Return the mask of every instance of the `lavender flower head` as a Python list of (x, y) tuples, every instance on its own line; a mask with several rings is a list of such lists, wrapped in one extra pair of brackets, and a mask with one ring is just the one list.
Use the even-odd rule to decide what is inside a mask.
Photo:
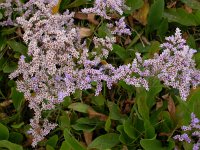
[(94, 5), (94, 7), (90, 8), (86, 8), (82, 9), (82, 12), (85, 13), (93, 13), (98, 15), (106, 19), (110, 19), (110, 17), (106, 14), (108, 14), (107, 12), (108, 10), (112, 12), (113, 11), (115, 11), (121, 15), (123, 14), (123, 9), (127, 8), (127, 6), (125, 6), (124, 1), (125, 0), (95, 0)]
[(193, 54), (197, 51), (193, 49), (191, 49), (187, 44), (186, 46), (186, 41), (182, 38), (181, 34), (180, 29), (177, 28), (174, 36), (167, 37), (165, 43), (161, 44), (161, 49), (162, 47), (163, 51), (160, 55), (156, 54), (155, 55), (153, 59), (149, 59), (144, 61), (144, 64), (143, 64), (145, 68), (150, 70), (152, 76), (153, 75), (158, 76), (159, 79), (164, 82), (165, 85), (170, 86), (174, 88), (179, 90), (180, 95), (183, 100), (186, 100), (189, 94), (191, 85), (194, 88), (198, 85), (200, 84), (200, 71), (195, 68), (195, 63), (193, 59), (192, 60)]
[(187, 126), (183, 126), (181, 127), (184, 132), (183, 134), (179, 135), (175, 135), (173, 138), (178, 141), (182, 142), (184, 141), (188, 143), (192, 143), (193, 145), (193, 150), (199, 150), (200, 146), (200, 122), (199, 117), (198, 119), (194, 113), (191, 113), (191, 121), (189, 125)]
[[(34, 111), (34, 115), (30, 122), (31, 128), (29, 132), (33, 137), (33, 141), (32, 146), (35, 147), (39, 141), (43, 140), (48, 133), (56, 127), (57, 123), (50, 123), (46, 118), (42, 118), (43, 111), (54, 109), (56, 105), (61, 103), (66, 96), (69, 96), (77, 90), (82, 90), (95, 89), (95, 95), (99, 95), (102, 89), (103, 82), (107, 83), (107, 87), (111, 89), (113, 84), (118, 83), (121, 79), (128, 84), (137, 87), (143, 87), (147, 90), (149, 89), (146, 77), (153, 76), (157, 76), (166, 85), (178, 89), (183, 100), (186, 100), (190, 90), (190, 86), (196, 87), (200, 82), (200, 71), (196, 70), (194, 61), (192, 59), (195, 50), (189, 48), (184, 41), (178, 28), (174, 36), (166, 38), (167, 42), (162, 44), (163, 51), (160, 55), (156, 53), (153, 59), (144, 60), (138, 52), (132, 63), (115, 67), (111, 64), (107, 63), (99, 68), (95, 68), (101, 61), (106, 59), (112, 50), (112, 46), (116, 41), (116, 35), (131, 34), (130, 30), (126, 28), (124, 16), (114, 23), (108, 25), (111, 30), (111, 35), (104, 38), (100, 38), (96, 36), (91, 36), (89, 40), (95, 46), (91, 51), (86, 40), (81, 39), (80, 28), (74, 22), (74, 13), (67, 10), (62, 14), (52, 14), (52, 8), (56, 2), (48, 0), (31, 0), (22, 5), (23, 15), (15, 20), (15, 23), (24, 30), (23, 39), (28, 47), (28, 55), (33, 59), (29, 62), (26, 62), (25, 56), (21, 56), (18, 63), (18, 69), (9, 75), (11, 79), (21, 76), (23, 77), (16, 81), (18, 90), (24, 93), (24, 97), (29, 103), (29, 107)], [(101, 16), (106, 19), (110, 19), (107, 10), (111, 12), (115, 11), (121, 15), (125, 6), (123, 0), (95, 0), (94, 7), (81, 10), (86, 13), (94, 13)], [(189, 141), (187, 134), (180, 137), (185, 141)], [(198, 121), (194, 117), (193, 121), (195, 128)], [(91, 82), (96, 82), (96, 86), (92, 85)], [(137, 73), (138, 77), (132, 75)], [(194, 134), (198, 134), (196, 131)]]

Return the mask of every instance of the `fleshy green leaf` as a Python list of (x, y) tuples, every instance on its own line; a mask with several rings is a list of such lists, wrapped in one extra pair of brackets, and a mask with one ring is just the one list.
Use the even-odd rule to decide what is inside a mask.
[(55, 148), (58, 141), (58, 137), (59, 136), (55, 135), (51, 137), (50, 137), (46, 143), (46, 145), (50, 145), (51, 147)]
[(107, 133), (109, 134), (102, 135), (93, 140), (92, 143), (90, 143), (88, 147), (91, 148), (95, 148), (99, 150), (109, 149), (115, 146), (119, 143), (119, 134), (113, 133)]
[(11, 132), (9, 136), (9, 140), (10, 142), (18, 144), (22, 144), (23, 140), (24, 139), (22, 134), (17, 132)]
[(158, 140), (155, 139), (155, 137), (152, 139), (144, 139), (140, 140), (140, 142), (141, 146), (145, 149), (143, 150), (168, 150), (168, 148), (162, 146), (162, 143)]
[(12, 143), (9, 141), (5, 140), (1, 140), (0, 143), (0, 147), (9, 149), (10, 150), (23, 150), (22, 146)]
[(27, 54), (27, 50), (28, 50), (26, 46), (23, 44), (19, 42), (17, 42), (13, 40), (9, 41), (7, 41), (7, 43), (15, 52), (19, 52), (21, 54), (26, 55)]
[(161, 23), (164, 11), (164, 0), (156, 0), (151, 7), (149, 12), (148, 21), (148, 26), (150, 31), (151, 31), (158, 28), (159, 24)]
[(68, 106), (68, 108), (73, 109), (75, 111), (81, 112), (84, 113), (88, 113), (88, 109), (91, 107), (85, 104), (81, 103), (77, 102), (79, 103), (73, 103)]
[(63, 140), (60, 150), (71, 150), (71, 147), (68, 142), (64, 141)]
[(85, 150), (87, 149), (83, 147), (70, 133), (66, 128), (64, 131), (64, 136), (65, 140), (70, 146), (71, 147), (75, 150)]
[(4, 125), (0, 123), (0, 140), (8, 140), (9, 136), (9, 132), (8, 128)]
[(113, 52), (116, 54), (124, 61), (129, 58), (129, 55), (125, 48), (121, 47), (120, 45), (114, 44), (113, 47)]
[(23, 93), (20, 92), (16, 90), (16, 87), (13, 87), (11, 90), (11, 96), (14, 106), (17, 111), (19, 111), (24, 100), (24, 98)]
[(88, 0), (76, 0), (74, 1), (65, 7), (68, 9), (69, 8), (78, 7), (87, 3)]
[(17, 69), (17, 63), (15, 62), (7, 62), (3, 69), (3, 72), (6, 73), (11, 73)]
[(165, 11), (164, 13), (164, 17), (168, 19), (169, 22), (176, 22), (182, 25), (189, 26), (196, 26), (200, 24), (200, 22), (197, 22), (196, 20), (196, 16), (194, 14), (190, 14), (188, 13), (183, 9), (181, 8), (177, 8), (179, 9), (170, 9)]

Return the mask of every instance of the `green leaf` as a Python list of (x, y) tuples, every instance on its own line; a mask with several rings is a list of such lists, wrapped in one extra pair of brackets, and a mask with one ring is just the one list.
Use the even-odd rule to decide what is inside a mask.
[(149, 31), (152, 31), (158, 28), (162, 20), (163, 15), (164, 11), (164, 0), (156, 0), (151, 7), (149, 12), (148, 21), (148, 25)]
[(180, 8), (176, 9), (169, 9), (164, 12), (164, 18), (167, 18), (169, 22), (176, 22), (182, 25), (189, 26), (196, 26), (200, 24), (200, 22), (197, 22), (196, 20), (196, 16), (194, 14), (190, 14), (185, 11), (184, 9)]
[(106, 119), (105, 127), (104, 127), (107, 132), (109, 132), (111, 125), (112, 121), (111, 123), (111, 120), (109, 116), (107, 120)]
[(122, 80), (120, 80), (118, 84), (118, 85), (122, 86), (123, 89), (127, 90), (130, 95), (132, 95), (134, 92), (134, 87), (130, 85), (126, 84), (127, 83)]
[(3, 72), (6, 73), (11, 73), (17, 69), (17, 63), (15, 62), (7, 62), (5, 66), (3, 68)]
[(136, 139), (137, 135), (136, 130), (135, 131), (134, 126), (131, 120), (130, 119), (126, 119), (128, 120), (124, 121), (123, 125), (124, 127), (124, 131), (130, 138), (135, 139)]
[(22, 144), (23, 140), (24, 139), (22, 134), (17, 132), (11, 132), (9, 136), (9, 140), (10, 142), (18, 144)]
[(147, 93), (145, 89), (143, 88), (137, 88), (136, 98), (136, 102), (138, 109), (138, 111), (143, 119), (144, 120), (149, 120), (149, 109), (146, 101), (147, 97)]
[(11, 28), (5, 28), (2, 30), (1, 31), (1, 35), (3, 36), (11, 34), (13, 34), (17, 28), (18, 27), (15, 27)]
[(184, 4), (185, 2), (185, 4), (193, 9), (198, 9), (199, 11), (200, 7), (200, 2), (197, 0), (181, 0)]
[(51, 146), (50, 145), (46, 145), (46, 150), (53, 150), (55, 149)]
[(75, 103), (73, 103), (68, 106), (69, 109), (74, 109), (72, 110), (80, 112), (84, 113), (88, 113), (88, 109), (91, 107), (87, 105), (79, 102)]
[(3, 15), (0, 11), (0, 21), (3, 17)]
[(84, 124), (77, 123), (71, 126), (74, 130), (80, 131), (84, 131), (91, 132), (95, 130), (96, 126), (92, 125)]
[(168, 22), (168, 20), (167, 19), (163, 19), (161, 23), (158, 28), (157, 33), (158, 37), (159, 35), (162, 40), (164, 39), (166, 34), (168, 30), (168, 25), (169, 27)]
[(69, 143), (65, 141), (63, 141), (61, 146), (60, 150), (71, 150), (71, 147)]
[(200, 87), (197, 88), (191, 91), (189, 96), (187, 100), (187, 106), (190, 111), (195, 113), (199, 119), (200, 117), (200, 110), (199, 112), (200, 104)]
[(46, 145), (49, 145), (53, 147), (54, 148), (55, 148), (58, 141), (58, 137), (59, 136), (55, 135), (51, 137), (50, 137), (46, 143)]
[(20, 92), (16, 90), (16, 87), (12, 87), (11, 90), (11, 98), (13, 102), (14, 106), (17, 111), (20, 111), (22, 105), (24, 101), (24, 97), (23, 93)]
[(1, 140), (0, 143), (0, 147), (9, 149), (10, 150), (23, 150), (22, 146), (12, 143), (9, 141), (5, 140)]
[(133, 139), (132, 139), (125, 133), (123, 125), (118, 125), (117, 127), (117, 131), (121, 132), (120, 133), (119, 139), (121, 143), (122, 142), (124, 144), (128, 145), (132, 143)]
[(100, 106), (104, 105), (105, 101), (105, 97), (101, 94), (97, 96), (94, 96), (92, 99), (92, 101), (95, 105)]
[(23, 44), (19, 42), (17, 42), (13, 40), (9, 41), (7, 41), (7, 43), (15, 52), (19, 52), (21, 54), (26, 55), (27, 53), (28, 48)]
[(148, 79), (149, 87), (149, 91), (147, 91), (147, 104), (150, 110), (155, 103), (156, 103), (156, 99), (155, 99), (158, 94), (159, 94), (162, 89), (162, 84), (161, 84), (159, 79), (155, 77), (151, 77)]
[(21, 128), (24, 124), (24, 122), (22, 122), (20, 123), (11, 125), (12, 128), (17, 129)]
[(196, 49), (196, 44), (194, 36), (190, 35), (189, 36), (187, 40), (187, 46), (188, 44), (191, 48)]
[(4, 64), (6, 64), (6, 60), (3, 56), (0, 60), (0, 71), (4, 69), (3, 68)]
[(76, 0), (74, 1), (65, 7), (65, 8), (69, 9), (68, 8), (78, 7), (87, 3), (88, 0)]
[(70, 96), (67, 96), (63, 99), (65, 100), (61, 103), (64, 107), (68, 107), (72, 102), (71, 97)]
[(126, 4), (129, 8), (130, 9), (126, 10), (125, 11), (126, 14), (130, 14), (137, 9), (141, 8), (144, 4), (144, 1), (142, 0), (126, 0)]
[(67, 8), (65, 8), (70, 2), (70, 0), (62, 0), (60, 4), (59, 10), (62, 11), (63, 11)]
[(108, 101), (107, 105), (109, 109), (109, 113), (110, 111), (109, 115), (110, 119), (124, 121), (122, 120), (126, 119), (126, 116), (121, 114), (120, 110), (118, 106), (118, 105), (113, 102)]
[(64, 131), (65, 128), (69, 128), (70, 126), (70, 119), (68, 115), (63, 115), (65, 116), (60, 116), (59, 120), (60, 124), (59, 122), (60, 126), (60, 129), (61, 127)]
[(85, 150), (87, 149), (83, 147), (70, 133), (66, 128), (64, 131), (64, 136), (65, 140), (70, 146), (71, 148), (72, 146), (73, 150)]
[(112, 53), (113, 52), (116, 54), (124, 61), (129, 58), (129, 55), (125, 48), (121, 47), (120, 45), (114, 44), (113, 47)]
[(145, 89), (143, 88), (137, 88), (136, 98), (137, 108), (138, 106), (138, 111), (140, 114), (144, 122), (145, 133), (145, 137), (150, 138), (152, 138), (155, 134), (155, 130), (153, 126), (151, 124), (149, 118), (149, 110), (150, 110), (147, 104), (147, 93)]
[(97, 119), (93, 118), (91, 119), (87, 117), (83, 118), (81, 118), (76, 121), (76, 124), (72, 125), (73, 129), (77, 130), (81, 130), (91, 132), (95, 129), (97, 125), (103, 123), (101, 122)]
[(98, 137), (90, 143), (88, 147), (91, 148), (95, 148), (101, 150), (109, 149), (115, 146), (119, 143), (119, 134), (113, 133), (107, 133), (109, 134), (102, 135)]
[(140, 142), (141, 146), (145, 149), (143, 150), (167, 150), (168, 148), (162, 146), (162, 144), (158, 139), (157, 141), (155, 137), (152, 139), (144, 139), (140, 140)]
[(98, 28), (97, 33), (98, 31), (98, 36), (101, 38), (105, 38), (106, 36), (110, 37), (112, 35), (110, 30), (108, 28), (106, 23), (104, 23)]
[(7, 127), (0, 123), (0, 140), (8, 140), (9, 136), (9, 131)]

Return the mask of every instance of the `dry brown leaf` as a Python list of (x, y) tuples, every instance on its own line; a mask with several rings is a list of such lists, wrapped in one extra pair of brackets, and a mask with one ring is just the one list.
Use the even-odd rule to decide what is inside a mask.
[(134, 24), (132, 16), (128, 16), (128, 21), (131, 28), (133, 28)]
[(105, 115), (97, 112), (95, 111), (91, 108), (89, 109), (88, 110), (89, 118), (93, 118), (96, 117), (100, 119), (102, 121), (106, 121), (108, 117), (108, 116)]
[(176, 7), (176, 3), (178, 3), (176, 1), (172, 1), (172, 2), (167, 3), (167, 8), (172, 8)]
[(89, 13), (87, 17), (87, 20), (92, 23), (96, 25), (100, 24), (99, 23), (95, 18), (95, 14), (93, 13)]
[(52, 7), (52, 14), (55, 14), (59, 12), (60, 4), (62, 0), (59, 0), (57, 4), (56, 5)]
[(95, 18), (95, 14), (93, 13), (86, 14), (81, 12), (76, 12), (74, 16), (74, 18), (82, 20), (87, 20), (93, 24), (96, 25), (100, 24), (99, 23)]
[(21, 28), (19, 27), (18, 29), (17, 27), (16, 34), (22, 38), (23, 36)]
[(129, 36), (128, 36), (125, 41), (124, 44), (125, 45), (129, 45), (131, 42), (131, 40)]
[(159, 136), (167, 136), (167, 137), (171, 135), (171, 133), (168, 133), (163, 132), (159, 133)]
[(148, 39), (144, 36), (141, 36), (141, 38), (144, 43), (144, 44), (151, 45), (151, 44)]
[(0, 102), (0, 107), (5, 107), (9, 106), (12, 102), (12, 100), (7, 100), (3, 101), (1, 104)]
[(88, 37), (92, 35), (92, 33), (91, 29), (83, 27), (79, 29), (79, 33), (81, 38), (83, 38)]
[(160, 98), (160, 101), (156, 102), (156, 110), (157, 110), (163, 106), (163, 102)]
[(175, 116), (176, 110), (175, 104), (172, 98), (169, 94), (167, 94), (161, 97), (165, 98), (164, 99), (168, 101), (168, 110), (172, 118), (176, 117)]
[(145, 26), (147, 23), (147, 18), (149, 11), (149, 5), (148, 1), (145, 1), (143, 7), (138, 10), (138, 11), (133, 13), (132, 16), (134, 19), (135, 19), (143, 25)]
[(84, 132), (84, 136), (86, 144), (88, 145), (92, 142), (92, 138), (93, 134), (92, 132)]
[(74, 16), (74, 18), (82, 20), (86, 20), (88, 16), (87, 14), (79, 12), (76, 12)]
[(190, 6), (184, 5), (184, 8), (188, 13), (192, 13), (193, 12), (192, 8), (188, 7)]

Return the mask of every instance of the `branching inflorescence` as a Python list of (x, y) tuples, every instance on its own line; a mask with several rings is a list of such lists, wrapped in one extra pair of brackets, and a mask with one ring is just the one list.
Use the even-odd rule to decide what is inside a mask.
[(192, 143), (193, 145), (193, 150), (199, 150), (200, 146), (200, 121), (193, 112), (192, 114), (191, 112), (191, 120), (190, 125), (186, 126), (182, 126), (182, 131), (183, 129), (184, 133), (180, 135), (179, 134), (174, 136), (174, 139), (179, 141), (182, 142), (184, 141), (188, 143)]
[[(102, 82), (106, 82), (109, 89), (111, 89), (112, 85), (120, 80), (124, 81), (128, 84), (137, 87), (144, 87), (147, 91), (149, 88), (146, 78), (152, 76), (157, 76), (165, 85), (170, 86), (179, 90), (182, 99), (185, 100), (189, 94), (191, 86), (196, 87), (200, 81), (200, 71), (196, 70), (194, 61), (192, 59), (195, 50), (189, 48), (184, 41), (178, 28), (174, 36), (166, 38), (167, 42), (161, 45), (163, 52), (155, 55), (153, 59), (143, 60), (139, 53), (136, 53), (136, 57), (131, 64), (115, 67), (108, 63), (98, 68), (94, 67), (100, 63), (102, 59), (106, 59), (112, 49), (112, 44), (116, 42), (116, 36), (127, 35), (131, 35), (131, 31), (127, 28), (123, 17), (113, 24), (106, 24), (111, 31), (111, 35), (104, 38), (100, 38), (93, 35), (90, 37), (90, 42), (94, 44), (94, 48), (91, 50), (89, 48), (87, 39), (83, 40), (80, 35), (80, 29), (73, 21), (74, 12), (67, 11), (62, 14), (52, 14), (52, 7), (57, 3), (48, 1), (41, 0), (33, 1), (31, 0), (23, 5), (23, 15), (17, 18), (16, 24), (20, 25), (24, 31), (23, 38), (24, 42), (28, 45), (28, 56), (32, 58), (29, 62), (26, 57), (22, 55), (19, 61), (17, 70), (9, 75), (11, 79), (21, 76), (23, 77), (16, 81), (18, 90), (24, 93), (25, 99), (29, 102), (29, 106), (34, 112), (34, 117), (30, 120), (31, 128), (29, 132), (33, 135), (33, 141), (32, 146), (35, 147), (50, 131), (56, 127), (56, 123), (51, 123), (46, 119), (42, 120), (42, 111), (54, 109), (55, 105), (61, 103), (66, 96), (69, 96), (78, 89), (82, 90), (95, 89), (95, 95), (98, 95), (102, 89)], [(94, 13), (106, 19), (111, 19), (107, 14), (108, 9), (110, 12), (114, 11), (122, 15), (125, 7), (123, 0), (111, 1), (113, 0), (96, 0), (94, 6), (95, 7), (83, 9), (82, 12), (87, 13)], [(91, 83), (96, 82), (96, 87)], [(133, 75), (137, 73), (137, 77)]]

